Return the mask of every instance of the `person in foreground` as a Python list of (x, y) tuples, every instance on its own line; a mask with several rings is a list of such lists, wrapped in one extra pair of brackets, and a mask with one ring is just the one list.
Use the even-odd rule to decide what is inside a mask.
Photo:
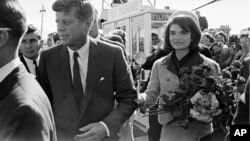
[(0, 140), (3, 141), (57, 141), (56, 134), (55, 124), (54, 120), (52, 110), (49, 100), (39, 84), (35, 79), (33, 75), (27, 72), (26, 68), (21, 62), (18, 56), (18, 48), (21, 42), (23, 36), (27, 29), (26, 24), (26, 18), (17, 0), (1, 0), (0, 3), (0, 112)]
[(38, 72), (38, 65), (39, 55), (40, 55), (39, 51), (42, 45), (42, 42), (40, 34), (38, 33), (38, 29), (35, 27), (31, 25), (28, 25), (28, 29), (23, 38), (20, 45), (20, 50), (22, 54), (20, 57), (21, 62), (23, 63), (26, 68), (28, 72), (33, 74), (36, 76)]
[[(102, 140), (118, 140), (117, 133), (122, 125), (133, 113), (138, 106), (137, 93), (134, 86), (130, 69), (126, 62), (122, 51), (120, 47), (89, 37), (89, 33), (93, 20), (94, 8), (90, 2), (86, 0), (58, 0), (53, 3), (52, 9), (56, 12), (56, 20), (58, 33), (62, 44), (53, 47), (41, 53), (39, 65), (39, 72), (38, 79), (51, 101), (57, 129), (58, 140), (63, 141), (70, 141), (75, 140), (79, 141)], [(115, 109), (115, 99), (118, 103)]]
[[(232, 125), (250, 125), (250, 110), (249, 103), (250, 97), (249, 99), (250, 87), (250, 78), (248, 78), (244, 92), (240, 97), (238, 102), (237, 105), (236, 111), (232, 122)], [(225, 141), (230, 141), (230, 133), (229, 131), (225, 138)]]
[[(170, 17), (170, 21), (169, 21), (165, 31), (164, 47), (168, 47), (173, 48), (172, 52), (166, 56), (156, 61), (153, 66), (149, 83), (146, 92), (139, 95), (139, 103), (147, 107), (147, 105), (151, 105), (159, 99), (159, 107), (166, 102), (162, 98), (165, 94), (168, 98), (174, 95), (173, 91), (179, 90), (180, 81), (179, 74), (179, 70), (184, 67), (195, 66), (200, 65), (204, 63), (208, 63), (212, 68), (210, 72), (211, 75), (215, 75), (219, 73), (219, 65), (214, 61), (206, 57), (199, 52), (199, 46), (198, 46), (201, 36), (201, 31), (198, 24), (198, 20), (196, 16), (192, 13), (188, 11), (184, 11), (173, 13), (174, 16)], [(183, 107), (176, 106), (175, 108), (168, 112), (158, 114), (159, 123), (163, 125), (161, 133), (160, 141), (195, 141), (212, 132), (212, 128), (210, 123), (204, 123), (200, 121), (194, 119), (190, 124), (188, 129), (183, 129), (185, 128), (179, 126), (179, 117), (183, 109)]]

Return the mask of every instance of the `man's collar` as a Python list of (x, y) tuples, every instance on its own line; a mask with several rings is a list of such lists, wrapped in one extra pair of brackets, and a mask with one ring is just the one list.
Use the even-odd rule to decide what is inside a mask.
[(7, 75), (19, 65), (21, 64), (21, 62), (18, 56), (17, 58), (16, 58), (1, 68), (0, 69), (0, 82), (2, 82)]
[[(81, 58), (82, 56), (84, 53), (84, 52), (88, 52), (90, 44), (90, 40), (89, 37), (87, 37), (86, 42), (82, 47), (77, 50), (78, 53)], [(74, 51), (69, 47), (67, 45), (67, 48), (69, 52), (70, 58), (72, 58), (73, 54), (73, 52), (76, 52)]]
[[(34, 61), (30, 59), (24, 56), (23, 56), (25, 61), (28, 62), (34, 63), (32, 62)], [(38, 62), (40, 57), (39, 54), (36, 60), (36, 62)]]

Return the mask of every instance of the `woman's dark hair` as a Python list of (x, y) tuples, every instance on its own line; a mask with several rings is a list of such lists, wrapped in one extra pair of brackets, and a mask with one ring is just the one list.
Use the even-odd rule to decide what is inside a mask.
[(199, 51), (200, 49), (199, 45), (198, 47), (201, 37), (201, 31), (199, 26), (191, 17), (183, 15), (179, 15), (171, 19), (167, 25), (165, 32), (164, 47), (164, 49), (168, 49), (169, 48), (173, 50), (174, 49), (171, 44), (169, 39), (170, 35), (170, 27), (175, 24), (176, 24), (181, 27), (184, 31), (192, 33), (191, 34), (191, 38), (192, 40), (189, 47), (190, 51), (191, 52), (195, 51)]
[(231, 34), (229, 37), (229, 44), (233, 42), (235, 42), (235, 43), (239, 41), (239, 39), (237, 35), (235, 34)]

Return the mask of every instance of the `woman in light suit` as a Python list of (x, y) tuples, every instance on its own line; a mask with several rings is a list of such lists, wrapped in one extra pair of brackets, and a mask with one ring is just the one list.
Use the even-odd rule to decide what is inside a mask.
[[(162, 95), (166, 95), (170, 97), (174, 94), (173, 91), (179, 90), (179, 71), (182, 67), (197, 66), (206, 62), (212, 67), (211, 72), (210, 70), (211, 75), (216, 75), (220, 72), (219, 66), (216, 62), (206, 57), (199, 52), (200, 48), (198, 45), (200, 41), (201, 35), (201, 30), (200, 30), (197, 18), (194, 14), (188, 11), (184, 11), (178, 12), (178, 11), (171, 16), (165, 32), (164, 48), (168, 47), (173, 48), (172, 52), (166, 56), (156, 61), (153, 66), (150, 81), (146, 91), (139, 96), (141, 104), (148, 105), (156, 102), (159, 97), (160, 105), (166, 103), (161, 97)], [(212, 132), (211, 124), (198, 121), (194, 119), (190, 124), (189, 128), (185, 129), (179, 126), (179, 122), (178, 118), (182, 112), (182, 108), (176, 107), (169, 112), (158, 115), (159, 123), (163, 125), (160, 140), (165, 141), (195, 141)]]

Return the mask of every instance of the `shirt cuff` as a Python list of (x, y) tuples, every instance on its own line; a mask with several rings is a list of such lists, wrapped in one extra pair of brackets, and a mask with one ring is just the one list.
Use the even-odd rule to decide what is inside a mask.
[(110, 137), (110, 132), (108, 126), (102, 121), (98, 122), (100, 123), (104, 126), (108, 137)]

